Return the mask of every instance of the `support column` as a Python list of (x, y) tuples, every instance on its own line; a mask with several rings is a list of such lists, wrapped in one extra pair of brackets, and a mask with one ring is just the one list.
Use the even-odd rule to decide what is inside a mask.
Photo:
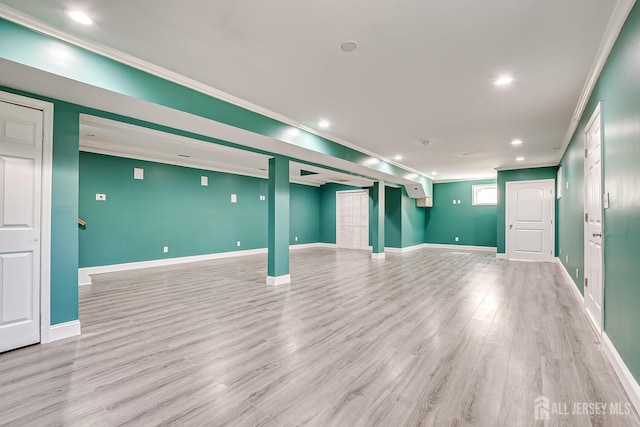
[(269, 160), (268, 218), (268, 275), (266, 281), (267, 285), (278, 285), (290, 283), (289, 266), (289, 240), (290, 210), (289, 159), (277, 156)]
[(371, 189), (371, 196), (373, 204), (372, 215), (372, 244), (373, 248), (372, 257), (374, 259), (385, 259), (385, 253), (384, 251), (385, 245), (385, 186), (384, 182), (375, 182), (373, 187)]

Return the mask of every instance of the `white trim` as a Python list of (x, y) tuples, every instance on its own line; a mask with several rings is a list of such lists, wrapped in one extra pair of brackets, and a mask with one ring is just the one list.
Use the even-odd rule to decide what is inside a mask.
[[(92, 284), (91, 275), (124, 271), (165, 266), (187, 263), (246, 256), (265, 254), (268, 252), (267, 248), (256, 249), (237, 251), (191, 256), (161, 259), (145, 261), (80, 268), (78, 270), (78, 283), (80, 286)], [(290, 245), (288, 249), (295, 250), (313, 248), (336, 248), (336, 245), (327, 243), (309, 243), (311, 244)]]
[(381, 253), (373, 253), (371, 254), (371, 258), (377, 260), (384, 260), (385, 258), (385, 253), (383, 252)]
[[(504, 197), (505, 203), (505, 250), (506, 258), (512, 260), (509, 257), (509, 210), (508, 195), (509, 197), (509, 189), (510, 185), (530, 184), (543, 183), (551, 184), (552, 199), (551, 202), (551, 226), (550, 230), (551, 234), (551, 240), (550, 245), (551, 253), (543, 260), (531, 260), (529, 261), (544, 262), (553, 262), (555, 257), (556, 225), (555, 223), (556, 219), (555, 211), (556, 199), (555, 195), (556, 187), (556, 182), (554, 177), (549, 179), (513, 181), (505, 181), (505, 193)], [(527, 259), (513, 259), (521, 261)]]
[(626, 365), (608, 336), (605, 331), (602, 334), (602, 346), (604, 351), (612, 365), (631, 401), (637, 411), (640, 412), (640, 386)]
[(306, 244), (291, 244), (289, 248), (291, 250), (307, 249), (312, 248), (327, 248), (336, 249), (337, 245), (336, 244), (326, 243), (308, 243)]
[(498, 248), (494, 247), (479, 246), (467, 245), (440, 244), (426, 243), (422, 246), (426, 248), (438, 249), (442, 249), (458, 251), (476, 251), (483, 252), (496, 253)]
[(501, 172), (499, 171), (520, 170), (533, 169), (558, 166), (558, 162), (546, 162), (542, 163), (528, 164), (525, 166), (510, 166), (495, 168), (496, 171)]
[(507, 260), (508, 260), (508, 258), (506, 254), (504, 253), (496, 253), (496, 259)]
[(563, 276), (566, 282), (570, 287), (574, 295), (579, 302), (581, 306), (584, 306), (584, 297), (580, 292), (577, 286), (561, 261), (557, 256), (555, 259), (557, 264), (560, 265)]
[(79, 320), (53, 325), (50, 327), (49, 334), (49, 340), (46, 342), (52, 342), (81, 335), (81, 324)]
[(149, 74), (229, 103), (319, 136), (372, 157), (379, 159), (402, 169), (416, 174), (430, 180), (432, 179), (422, 172), (399, 163), (340, 138), (299, 123), (288, 117), (200, 82), (105, 45), (96, 42), (83, 39), (61, 30), (39, 19), (0, 3), (0, 17), (32, 30), (71, 44), (104, 57), (137, 69)]
[(281, 276), (267, 276), (266, 280), (266, 284), (270, 286), (277, 286), (291, 283), (291, 279), (290, 275), (283, 275)]
[(618, 0), (615, 6), (602, 39), (595, 58), (588, 75), (566, 133), (562, 144), (562, 148), (559, 152), (558, 162), (562, 159), (575, 132), (586, 107), (593, 90), (599, 78), (610, 53), (623, 27), (626, 20), (636, 1), (634, 0)]
[(422, 249), (425, 247), (425, 244), (417, 244), (419, 245), (415, 245), (401, 248), (387, 247), (385, 247), (385, 252), (394, 253), (405, 253), (414, 251)]
[[(603, 350), (613, 367), (628, 396), (636, 411), (640, 411), (640, 386), (626, 365), (624, 361), (604, 330), (600, 336)], [(558, 257), (555, 261), (562, 267), (562, 271), (565, 282), (571, 289), (578, 302), (579, 302), (585, 315), (589, 318), (584, 306), (584, 297), (580, 292), (562, 263)], [(594, 327), (590, 319), (587, 321), (588, 325)], [(594, 333), (598, 332), (594, 328)]]
[(50, 292), (51, 242), (51, 208), (52, 174), (53, 128), (54, 105), (52, 103), (5, 92), (0, 92), (0, 100), (36, 109), (43, 111), (43, 130), (41, 192), (40, 260), (40, 342), (45, 343), (50, 341)]

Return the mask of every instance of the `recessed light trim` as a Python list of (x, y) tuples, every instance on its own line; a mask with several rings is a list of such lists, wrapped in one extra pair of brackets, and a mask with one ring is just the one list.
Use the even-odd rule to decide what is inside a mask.
[(330, 123), (329, 121), (325, 119), (321, 119), (318, 123), (318, 126), (323, 129), (325, 129), (329, 128), (331, 124)]
[(516, 161), (521, 162), (525, 160), (526, 159), (522, 156), (519, 157), (518, 158), (517, 156)]
[(395, 161), (401, 161), (403, 159), (402, 155), (395, 155), (394, 158)]
[(63, 9), (63, 13), (68, 17), (74, 21), (83, 25), (91, 25), (93, 22), (91, 18), (85, 13), (81, 11), (77, 10), (75, 10), (65, 9), (67, 8)]
[(508, 75), (504, 75), (499, 77), (494, 81), (494, 85), (498, 87), (501, 87), (509, 85), (514, 82), (514, 78)]
[(436, 171), (433, 171), (432, 170), (431, 175), (435, 176), (438, 175), (438, 172)]
[(341, 44), (341, 50), (345, 52), (352, 52), (358, 49), (359, 46), (357, 42), (353, 40), (349, 40), (344, 42)]
[(520, 145), (524, 142), (520, 139), (515, 139), (511, 141), (511, 145), (518, 146), (516, 145)]

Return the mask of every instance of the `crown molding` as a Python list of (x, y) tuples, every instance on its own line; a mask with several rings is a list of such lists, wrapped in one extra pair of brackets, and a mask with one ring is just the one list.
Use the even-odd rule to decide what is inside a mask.
[(94, 41), (90, 41), (61, 30), (37, 18), (0, 3), (0, 17), (35, 31), (81, 48), (163, 79), (253, 112), (316, 135), (369, 156), (373, 157), (412, 173), (431, 179), (427, 174), (399, 163), (345, 140), (303, 125), (288, 117), (190, 78), (118, 50)]
[(583, 88), (563, 141), (558, 160), (558, 164), (564, 155), (586, 108), (586, 106), (605, 65), (609, 55), (623, 27), (626, 20), (634, 5), (637, 0), (618, 0), (611, 16), (594, 60)]

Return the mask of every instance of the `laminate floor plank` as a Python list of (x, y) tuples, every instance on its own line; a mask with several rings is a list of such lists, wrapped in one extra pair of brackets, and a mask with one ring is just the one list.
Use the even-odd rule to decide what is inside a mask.
[[(44, 345), (38, 345), (0, 354), (0, 426), (288, 426), (299, 425), (322, 426), (535, 426), (544, 424), (534, 419), (534, 400), (543, 394), (553, 403), (610, 402), (626, 406), (629, 401), (579, 305), (556, 264), (509, 262), (496, 259), (493, 254), (427, 249), (401, 254), (388, 254), (386, 260), (372, 260), (367, 252), (326, 249), (307, 249), (291, 252), (291, 284), (272, 288), (264, 285), (267, 258), (263, 255), (216, 260), (93, 276), (93, 285), (79, 287), (82, 336)], [(639, 426), (636, 412), (622, 415), (554, 413), (545, 425)]]

